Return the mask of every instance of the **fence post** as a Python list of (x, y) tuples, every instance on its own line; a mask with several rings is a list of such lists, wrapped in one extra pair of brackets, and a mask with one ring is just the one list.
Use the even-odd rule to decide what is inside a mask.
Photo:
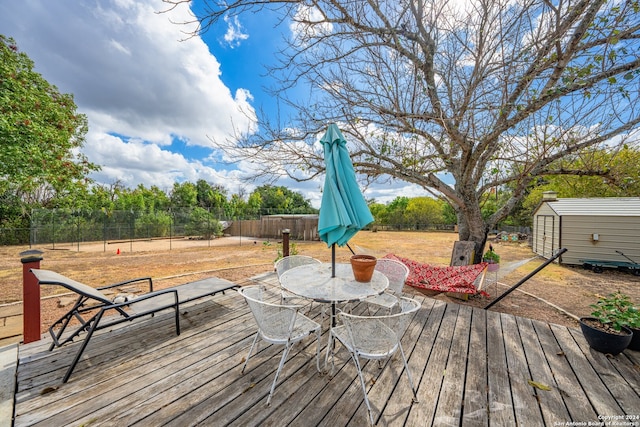
[(40, 290), (38, 281), (35, 276), (30, 271), (30, 269), (39, 269), (43, 252), (38, 250), (28, 250), (20, 253), (21, 259), (23, 266), (23, 343), (30, 343), (41, 339), (40, 304)]
[(282, 230), (283, 244), (283, 257), (285, 257), (289, 256), (290, 251), (289, 250), (289, 244), (290, 230), (288, 229), (284, 229)]

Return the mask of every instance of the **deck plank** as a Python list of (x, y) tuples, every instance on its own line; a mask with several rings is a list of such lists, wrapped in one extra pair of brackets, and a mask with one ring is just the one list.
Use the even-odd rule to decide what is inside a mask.
[(104, 407), (111, 416), (105, 419), (112, 419), (118, 425), (132, 425), (154, 415), (159, 409), (169, 405), (173, 406), (195, 390), (199, 390), (206, 386), (212, 392), (211, 387), (221, 385), (218, 379), (227, 371), (237, 366), (236, 354), (247, 346), (250, 341), (243, 324), (239, 324), (240, 328), (228, 329), (229, 335), (225, 337), (221, 332), (221, 341), (215, 342), (198, 349), (185, 346), (185, 350), (189, 351), (188, 356), (181, 359), (176, 359), (170, 368), (170, 373), (160, 372), (161, 377), (140, 390), (146, 397), (144, 401), (136, 405), (130, 405), (119, 411), (113, 410), (116, 408)]
[(640, 382), (632, 381), (640, 371), (640, 366), (630, 356), (633, 354), (639, 354), (640, 352), (627, 351), (623, 353), (618, 357), (610, 358), (609, 360), (613, 366), (617, 369), (621, 376), (628, 381), (629, 386), (633, 389), (636, 394), (640, 397)]
[[(622, 408), (623, 412), (619, 413), (603, 414), (602, 415), (636, 414), (640, 415), (640, 398), (628, 381), (626, 377), (621, 375), (614, 375), (611, 368), (612, 366), (611, 360), (615, 360), (621, 363), (624, 359), (623, 355), (610, 356), (591, 350), (580, 332), (574, 329), (571, 333), (595, 371), (618, 405)], [(637, 381), (633, 381), (637, 385)]]
[(461, 426), (477, 427), (488, 426), (487, 395), (488, 384), (487, 381), (487, 366), (486, 362), (487, 352), (486, 332), (487, 322), (486, 310), (476, 309), (472, 311), (472, 317), (470, 329), (469, 351), (466, 369), (465, 390), (463, 405), (463, 417), (461, 421)]
[[(148, 425), (156, 425), (176, 414), (169, 424), (178, 426), (188, 422), (201, 422), (214, 413), (217, 420), (225, 424), (232, 421), (244, 411), (248, 410), (246, 402), (240, 397), (248, 399), (255, 404), (266, 400), (278, 363), (282, 348), (274, 346), (262, 346), (257, 354), (251, 356), (244, 374), (241, 373), (241, 368), (256, 330), (252, 330), (252, 334), (248, 337), (245, 347), (233, 356), (231, 365), (221, 377), (216, 378), (216, 387), (212, 389), (209, 383), (205, 381), (202, 387), (194, 388), (183, 398), (170, 403), (144, 421)], [(302, 364), (311, 363), (312, 353), (308, 352), (298, 357), (298, 352), (292, 351), (281, 375), (280, 382), (284, 380), (298, 370)], [(276, 387), (276, 393), (287, 393), (286, 389)]]
[(542, 416), (534, 390), (528, 381), (532, 376), (524, 352), (523, 346), (515, 317), (507, 315), (501, 315), (505, 345), (505, 349), (507, 361), (509, 378), (516, 421), (519, 425), (536, 426), (543, 426), (544, 422)]
[(407, 420), (407, 425), (433, 425), (441, 388), (444, 378), (448, 358), (454, 331), (454, 327), (458, 313), (459, 306), (455, 304), (444, 306), (444, 314), (441, 319), (437, 315), (430, 325), (431, 329), (430, 334), (436, 337), (430, 349), (431, 351), (422, 378), (423, 386), (419, 387), (418, 394), (419, 405), (414, 405)]
[(449, 355), (445, 369), (444, 376), (440, 392), (440, 396), (434, 417), (434, 421), (435, 425), (459, 425), (462, 413), (462, 408), (459, 402), (463, 401), (466, 370), (469, 352), (469, 332), (471, 328), (471, 310), (461, 310), (458, 314), (452, 339)]
[(578, 420), (597, 420), (597, 415), (592, 406), (584, 393), (576, 393), (575, 386), (579, 383), (576, 376), (564, 352), (558, 343), (549, 325), (539, 321), (533, 321), (532, 324), (535, 330), (540, 344), (543, 350), (558, 391), (565, 406), (567, 418), (558, 420), (561, 424), (570, 419)]
[(611, 394), (594, 369), (572, 334), (568, 329), (555, 325), (550, 325), (567, 359), (576, 373), (578, 384), (574, 384), (570, 392), (574, 393), (579, 392), (583, 392), (586, 396), (598, 415), (620, 415), (624, 413), (622, 409), (615, 399)]
[[(368, 416), (355, 366), (344, 349), (338, 348), (333, 376), (318, 374), (315, 363), (315, 341), (309, 338), (293, 347), (269, 407), (265, 404), (282, 347), (261, 345), (257, 354), (253, 355), (243, 376), (240, 371), (257, 327), (243, 299), (234, 291), (183, 307), (181, 311), (182, 334), (177, 337), (172, 329), (172, 315), (162, 314), (98, 332), (92, 339), (68, 384), (60, 383), (79, 342), (48, 351), (49, 338), (18, 347), (17, 390), (15, 395), (14, 426), (85, 425), (235, 425), (310, 425), (334, 427), (366, 425)], [(590, 350), (579, 330), (435, 300), (416, 294), (422, 304), (401, 341), (418, 391), (419, 403), (411, 404), (412, 394), (399, 354), (379, 368), (375, 361), (363, 365), (376, 424), (384, 426), (444, 425), (452, 424), (465, 426), (552, 425), (557, 423), (598, 421), (598, 415), (619, 416), (640, 414), (640, 353), (628, 351), (612, 358)], [(277, 285), (274, 273), (255, 278), (254, 282)], [(321, 343), (323, 359), (329, 332), (325, 323)], [(549, 391), (530, 386), (528, 379), (550, 387)], [(321, 321), (319, 305), (308, 315)], [(362, 305), (352, 307), (355, 311), (364, 309)]]
[(499, 313), (489, 311), (487, 314), (487, 341), (488, 391), (489, 413), (489, 426), (500, 426), (515, 425), (515, 417), (510, 389), (507, 361), (504, 340), (503, 336), (505, 332), (502, 328), (501, 317)]
[(549, 426), (560, 425), (570, 418), (569, 413), (560, 393), (550, 366), (546, 358), (532, 321), (524, 318), (517, 318), (517, 322), (526, 358), (526, 362), (530, 373), (530, 380), (536, 385), (532, 387), (531, 392), (537, 399), (541, 410), (544, 423)]

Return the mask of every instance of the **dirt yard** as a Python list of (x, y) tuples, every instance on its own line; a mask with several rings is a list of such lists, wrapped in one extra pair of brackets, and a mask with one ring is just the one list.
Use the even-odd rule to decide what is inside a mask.
[[(82, 244), (79, 251), (77, 247), (35, 248), (43, 251), (41, 268), (50, 269), (96, 287), (140, 276), (151, 276), (158, 289), (215, 275), (239, 283), (255, 275), (272, 270), (281, 242), (229, 237), (206, 242), (198, 241), (172, 241), (170, 250), (166, 241), (154, 241), (114, 244)], [(588, 315), (598, 295), (602, 295), (619, 290), (628, 294), (636, 304), (640, 304), (640, 278), (624, 272), (609, 271), (599, 274), (576, 267), (549, 265), (490, 309), (568, 326), (578, 326), (574, 317)], [(362, 231), (349, 242), (354, 251), (381, 257), (389, 253), (421, 262), (444, 266), (449, 265), (456, 233), (374, 232)], [(473, 296), (467, 301), (439, 294), (432, 297), (456, 303), (484, 307), (543, 263), (524, 242), (492, 242), (497, 253), (501, 255), (501, 269), (498, 275), (498, 284), (492, 283), (485, 289), (491, 296)], [(8, 317), (21, 312), (22, 286), (22, 266), (19, 255), (29, 247), (0, 247), (0, 317), (7, 324)], [(42, 286), (42, 330), (61, 314), (59, 294), (66, 292), (63, 288)], [(323, 242), (292, 242), (292, 251), (328, 262), (331, 258), (331, 251)], [(348, 247), (336, 249), (337, 262), (347, 262), (351, 254)], [(410, 287), (407, 292), (420, 292)]]

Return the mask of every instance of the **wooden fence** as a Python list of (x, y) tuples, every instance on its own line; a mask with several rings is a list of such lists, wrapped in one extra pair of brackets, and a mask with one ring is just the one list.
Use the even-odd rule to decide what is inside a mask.
[(258, 220), (245, 220), (233, 221), (231, 225), (225, 230), (225, 234), (236, 236), (247, 236), (259, 238), (269, 238), (278, 239), (282, 237), (282, 232), (285, 228), (290, 230), (290, 239), (295, 240), (310, 241), (319, 240), (318, 231), (318, 216), (265, 216)]

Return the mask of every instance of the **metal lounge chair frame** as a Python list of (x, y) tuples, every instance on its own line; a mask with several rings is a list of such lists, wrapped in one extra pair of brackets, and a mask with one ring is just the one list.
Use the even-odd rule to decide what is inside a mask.
[(413, 316), (421, 305), (418, 301), (404, 297), (399, 298), (400, 313), (380, 316), (359, 316), (342, 312), (338, 313), (343, 325), (332, 328), (325, 358), (325, 365), (331, 360), (331, 367), (330, 374), (333, 375), (334, 367), (334, 340), (338, 340), (349, 352), (357, 370), (369, 416), (370, 423), (374, 426), (374, 420), (362, 371), (361, 359), (375, 360), (380, 361), (390, 359), (398, 350), (401, 355), (406, 373), (413, 393), (413, 402), (417, 402), (417, 392), (409, 370), (407, 360), (401, 344), (401, 340)]
[(316, 368), (320, 373), (320, 347), (321, 325), (317, 323), (300, 313), (301, 306), (276, 304), (265, 301), (266, 289), (262, 286), (244, 286), (237, 290), (244, 297), (257, 324), (258, 328), (241, 371), (244, 372), (254, 348), (259, 338), (271, 344), (284, 345), (282, 355), (270, 391), (267, 401), (267, 406), (269, 406), (280, 374), (292, 346), (312, 334), (316, 334)]
[[(148, 277), (134, 279), (102, 287), (97, 288), (81, 283), (55, 272), (41, 269), (30, 269), (41, 285), (59, 285), (79, 295), (72, 308), (48, 329), (53, 341), (48, 351), (50, 351), (71, 341), (85, 330), (87, 333), (72, 363), (65, 374), (63, 382), (67, 382), (88, 344), (94, 332), (125, 322), (132, 321), (140, 317), (151, 315), (166, 309), (173, 309), (175, 313), (175, 322), (176, 334), (180, 336), (179, 305), (178, 293), (175, 288), (157, 291), (153, 291), (152, 279)], [(146, 281), (149, 285), (149, 292), (121, 303), (113, 303), (101, 290), (119, 287), (133, 283)], [(126, 307), (135, 307), (136, 303), (168, 294), (172, 295), (172, 298), (158, 298), (161, 302), (138, 312), (127, 312)], [(81, 324), (68, 335), (63, 337), (67, 328), (74, 318)], [(121, 316), (108, 316), (104, 322), (105, 314), (115, 312)]]

